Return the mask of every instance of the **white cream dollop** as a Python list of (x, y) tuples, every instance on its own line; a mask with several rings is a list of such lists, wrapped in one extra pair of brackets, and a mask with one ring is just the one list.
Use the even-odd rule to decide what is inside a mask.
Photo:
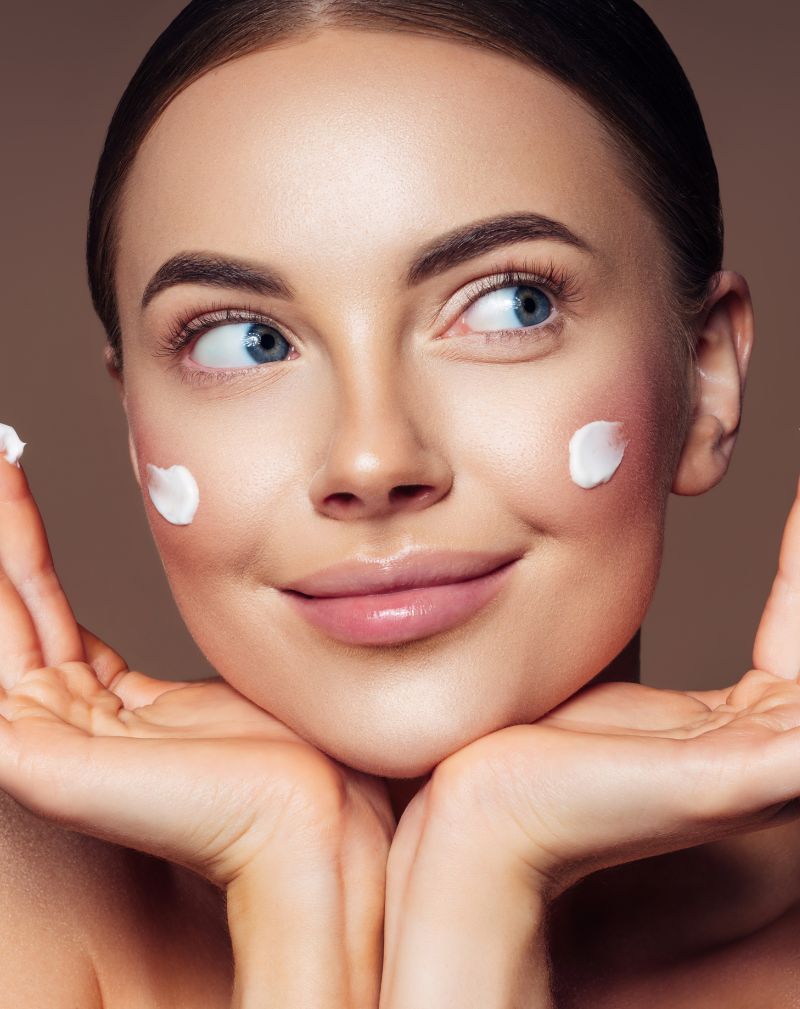
[(166, 520), (175, 525), (186, 525), (192, 522), (199, 504), (199, 492), (197, 483), (189, 470), (181, 465), (174, 465), (168, 468), (162, 468), (148, 463), (148, 490), (153, 505)]
[(577, 485), (588, 489), (608, 481), (617, 469), (622, 459), (627, 442), (622, 436), (622, 422), (599, 420), (585, 425), (576, 431), (569, 443), (570, 476)]
[(20, 468), (18, 460), (22, 456), (24, 448), (27, 443), (21, 441), (17, 434), (16, 430), (10, 425), (0, 423), (0, 451), (8, 462), (13, 464)]

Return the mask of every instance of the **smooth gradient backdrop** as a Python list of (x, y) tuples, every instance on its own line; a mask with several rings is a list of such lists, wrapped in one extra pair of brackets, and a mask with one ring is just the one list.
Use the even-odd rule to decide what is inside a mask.
[[(5, 4), (0, 69), (2, 121), (2, 354), (0, 358), (0, 422), (12, 424), (26, 443), (24, 466), (45, 520), (59, 573), (79, 620), (123, 653), (131, 666), (162, 678), (189, 679), (213, 674), (180, 621), (149, 534), (140, 494), (129, 466), (124, 416), (102, 362), (103, 332), (91, 306), (83, 263), (86, 214), (93, 174), (110, 116), (128, 80), (150, 43), (182, 6), (179, 0), (47, 0), (34, 4)], [(652, 685), (696, 689), (733, 683), (750, 667), (753, 638), (775, 572), (779, 543), (800, 467), (800, 338), (797, 325), (797, 188), (800, 171), (798, 120), (800, 7), (785, 0), (649, 0), (643, 4), (673, 46), (694, 87), (705, 118), (720, 173), (727, 232), (725, 265), (746, 275), (754, 296), (757, 327), (740, 436), (728, 476), (704, 497), (670, 499), (665, 557), (659, 586), (643, 629), (643, 681)]]

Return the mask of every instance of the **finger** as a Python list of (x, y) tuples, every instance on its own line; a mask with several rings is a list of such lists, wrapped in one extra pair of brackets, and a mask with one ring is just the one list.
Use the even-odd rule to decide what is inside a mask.
[(107, 689), (121, 699), (125, 708), (131, 710), (141, 708), (154, 703), (163, 694), (187, 687), (187, 681), (172, 681), (155, 679), (137, 671), (126, 669), (115, 675), (109, 683)]
[(798, 480), (797, 491), (783, 534), (779, 555), (778, 570), (755, 637), (753, 656), (753, 666), (790, 680), (800, 680), (800, 480)]
[(140, 672), (130, 670), (126, 661), (122, 656), (85, 627), (78, 624), (86, 656), (86, 660), (103, 686), (122, 700), (123, 706), (129, 710), (144, 707), (155, 702), (162, 694), (186, 686), (184, 681), (167, 681), (149, 677)]
[(537, 720), (535, 724), (567, 727), (573, 726), (580, 731), (629, 730), (636, 732), (667, 729), (694, 719), (708, 711), (708, 706), (702, 697), (689, 692), (651, 687), (640, 683), (606, 682), (588, 687), (567, 699)]
[(27, 607), (9, 578), (0, 567), (0, 685), (6, 689), (13, 687), (25, 673), (40, 667), (44, 664), (38, 635)]
[(10, 463), (0, 454), (0, 565), (27, 608), (37, 632), (44, 665), (57, 665), (69, 661), (83, 661), (84, 655), (82, 642), (75, 618), (55, 572), (51, 553), (41, 516), (31, 493), (23, 467)]
[(82, 625), (78, 624), (79, 631), (81, 636), (86, 662), (91, 666), (100, 682), (107, 688), (114, 678), (128, 669), (128, 665), (122, 656)]
[(702, 703), (707, 709), (711, 710), (727, 702), (730, 695), (735, 685), (731, 685), (723, 688), (717, 688), (701, 690), (690, 690), (684, 691), (688, 696)]

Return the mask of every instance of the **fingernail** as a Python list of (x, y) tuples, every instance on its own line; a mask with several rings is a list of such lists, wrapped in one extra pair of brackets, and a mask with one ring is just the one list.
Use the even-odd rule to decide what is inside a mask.
[(24, 448), (27, 443), (21, 441), (16, 431), (12, 426), (0, 423), (0, 451), (8, 462), (20, 468), (18, 460), (22, 456)]

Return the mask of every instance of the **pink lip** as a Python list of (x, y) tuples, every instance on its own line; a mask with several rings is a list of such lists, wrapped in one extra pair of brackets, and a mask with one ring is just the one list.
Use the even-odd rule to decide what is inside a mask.
[(350, 562), (332, 567), (284, 587), (287, 599), (311, 624), (335, 639), (352, 644), (393, 644), (416, 639), (445, 631), (465, 621), (499, 592), (519, 555), (438, 551), (413, 555), (396, 562)]

